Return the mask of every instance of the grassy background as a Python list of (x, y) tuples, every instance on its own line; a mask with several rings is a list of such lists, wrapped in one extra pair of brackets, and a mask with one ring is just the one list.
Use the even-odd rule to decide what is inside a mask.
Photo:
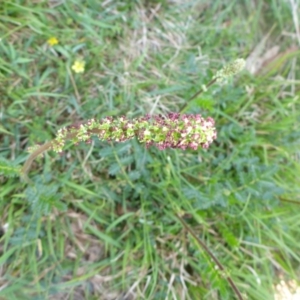
[[(51, 1), (1, 0), (0, 11), (0, 157), (2, 163), (21, 165), (27, 158), (26, 148), (52, 139), (59, 128), (81, 120), (123, 115), (134, 117), (149, 113), (164, 114), (176, 110), (227, 62), (240, 57), (247, 59), (247, 70), (224, 86), (215, 85), (190, 105), (187, 111), (215, 117), (219, 137), (209, 151), (147, 150), (135, 141), (118, 144), (93, 141), (92, 145), (70, 146), (61, 157), (50, 152), (35, 162), (30, 174), (35, 186), (29, 186), (16, 177), (0, 176), (0, 208), (3, 230), (0, 242), (0, 299), (111, 299), (234, 299), (233, 292), (222, 274), (175, 217), (176, 210), (184, 212), (186, 221), (220, 261), (246, 299), (275, 299), (275, 285), (281, 280), (298, 280), (300, 275), (299, 160), (299, 74), (299, 25), (296, 17), (299, 12), (290, 1), (277, 0), (219, 1), (149, 1), (106, 1), (90, 0)], [(86, 61), (85, 73), (75, 74), (70, 68), (77, 58)], [(51, 47), (46, 43), (50, 37), (56, 37), (60, 43)]]

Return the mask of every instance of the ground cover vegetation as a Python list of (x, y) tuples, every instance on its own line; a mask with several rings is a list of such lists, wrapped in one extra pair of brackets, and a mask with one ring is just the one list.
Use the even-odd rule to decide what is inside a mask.
[[(148, 1), (144, 0), (122, 1), (51, 1), (1, 0), (0, 5), (0, 144), (0, 299), (228, 299), (278, 299), (277, 284), (282, 281), (292, 290), (298, 283), (300, 273), (299, 162), (300, 121), (299, 98), (299, 8), (294, 0), (202, 1), (198, 0)], [(33, 161), (28, 172), (29, 180), (20, 180), (20, 170), (28, 158), (28, 150), (55, 138), (60, 129), (89, 120), (119, 120), (124, 116), (129, 120), (139, 120), (144, 116), (173, 116), (181, 111), (189, 116), (201, 116), (206, 120), (214, 120), (217, 136), (207, 149), (188, 147), (173, 149), (164, 144), (157, 148), (132, 139), (119, 143), (92, 138), (77, 145), (66, 144), (61, 155), (49, 151)], [(224, 83), (213, 83), (206, 92), (205, 88), (223, 66), (238, 58), (246, 59), (245, 70)], [(187, 103), (201, 88), (203, 92)]]

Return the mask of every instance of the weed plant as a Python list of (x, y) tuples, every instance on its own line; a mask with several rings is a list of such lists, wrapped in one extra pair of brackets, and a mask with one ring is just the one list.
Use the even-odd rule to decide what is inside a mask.
[[(299, 41), (297, 10), (289, 1), (79, 1), (4, 1), (0, 5), (0, 190), (1, 233), (0, 246), (0, 299), (248, 299), (275, 300), (277, 282), (299, 283), (300, 241), (299, 198), (299, 65), (297, 61)], [(90, 119), (101, 120), (137, 120), (146, 114), (166, 116), (180, 111), (189, 116), (199, 115), (206, 120), (214, 119), (217, 137), (208, 149), (180, 149), (147, 147), (135, 138), (119, 143), (91, 138), (75, 147), (70, 143), (65, 145), (61, 156), (49, 151), (30, 161), (30, 182), (20, 181), (20, 169), (28, 160), (27, 148), (40, 144), (34, 153), (55, 139), (61, 127), (71, 128)], [(215, 82), (223, 66), (238, 57), (246, 58), (246, 70), (225, 84)]]

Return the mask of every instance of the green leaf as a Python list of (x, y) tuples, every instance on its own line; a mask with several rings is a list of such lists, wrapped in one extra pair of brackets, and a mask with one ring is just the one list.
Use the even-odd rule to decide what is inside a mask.
[(206, 110), (211, 111), (213, 110), (214, 100), (210, 98), (204, 98), (200, 97), (202, 98), (196, 98), (193, 102), (194, 105), (198, 107)]
[(61, 210), (65, 210), (65, 205), (61, 203), (62, 194), (58, 193), (59, 185), (55, 184), (45, 184), (41, 182), (37, 182), (34, 186), (30, 186), (25, 190), (25, 194), (29, 203), (31, 204), (32, 210), (38, 214), (49, 214), (52, 208), (55, 207)]
[(0, 158), (0, 175), (4, 175), (6, 177), (13, 177), (20, 176), (20, 167), (15, 165), (14, 163), (10, 161), (5, 159), (6, 158)]

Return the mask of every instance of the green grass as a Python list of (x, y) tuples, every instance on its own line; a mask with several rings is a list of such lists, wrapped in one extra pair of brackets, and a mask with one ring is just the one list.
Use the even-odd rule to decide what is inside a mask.
[[(234, 299), (234, 293), (225, 277), (229, 274), (245, 299), (274, 300), (275, 286), (281, 279), (299, 281), (300, 273), (299, 165), (300, 123), (299, 90), (299, 69), (296, 30), (289, 1), (166, 1), (33, 1), (4, 1), (0, 5), (0, 200), (1, 224), (5, 229), (0, 241), (0, 299), (105, 299)], [(208, 151), (188, 151), (147, 149), (134, 140), (120, 144), (93, 141), (92, 145), (70, 146), (62, 156), (50, 153), (35, 161), (29, 175), (35, 185), (28, 185), (16, 175), (28, 156), (26, 148), (51, 140), (59, 128), (85, 119), (124, 115), (135, 117), (148, 113), (164, 114), (177, 110), (227, 62), (240, 57), (254, 59), (249, 68), (274, 46), (279, 46), (278, 55), (270, 60), (265, 59), (261, 68), (255, 75), (245, 71), (226, 85), (215, 85), (190, 104), (185, 112), (215, 117), (219, 138)], [(225, 272), (218, 271), (210, 257), (176, 218), (178, 212), (224, 267)], [(86, 62), (85, 73), (75, 74), (70, 67), (80, 57)], [(60, 43), (51, 47), (46, 42), (53, 35)], [(256, 52), (264, 38), (263, 50)]]

